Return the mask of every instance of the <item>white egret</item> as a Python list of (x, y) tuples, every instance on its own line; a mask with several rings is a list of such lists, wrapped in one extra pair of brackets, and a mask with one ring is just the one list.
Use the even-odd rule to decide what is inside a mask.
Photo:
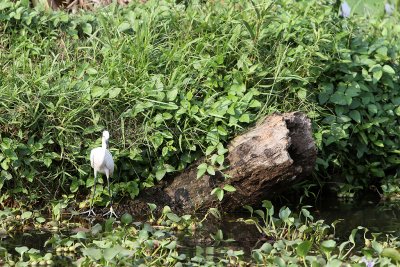
[(93, 195), (91, 199), (89, 211), (85, 212), (89, 215), (95, 215), (93, 208), (93, 200), (95, 195), (97, 178), (97, 172), (102, 173), (106, 175), (107, 179), (108, 187), (108, 191), (111, 199), (110, 202), (110, 211), (103, 215), (108, 215), (117, 217), (113, 209), (112, 204), (112, 195), (110, 189), (109, 177), (112, 176), (114, 169), (114, 164), (113, 159), (111, 153), (107, 149), (108, 142), (109, 138), (109, 131), (103, 131), (102, 138), (102, 146), (92, 149), (90, 154), (90, 158), (91, 166), (94, 170), (94, 190)]
[(340, 6), (340, 14), (343, 18), (347, 18), (350, 17), (351, 12), (351, 8), (347, 2), (345, 1), (344, 0)]
[(393, 11), (394, 13), (395, 8), (394, 4), (389, 3), (391, 2), (386, 2), (384, 6), (386, 14), (391, 15), (392, 15)]

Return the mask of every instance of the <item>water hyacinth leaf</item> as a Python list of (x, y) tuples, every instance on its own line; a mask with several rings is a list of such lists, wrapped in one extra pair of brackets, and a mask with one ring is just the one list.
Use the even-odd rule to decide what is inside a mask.
[(151, 212), (155, 210), (157, 207), (157, 205), (153, 203), (147, 203), (147, 204), (149, 207)]
[(37, 217), (36, 220), (36, 221), (40, 223), (44, 223), (46, 221), (45, 218), (41, 217)]
[(128, 225), (132, 223), (133, 219), (132, 215), (128, 213), (126, 213), (122, 215), (121, 218), (121, 223), (125, 225)]
[(265, 215), (264, 211), (258, 209), (253, 212), (258, 215), (264, 220), (265, 219)]
[(274, 259), (274, 263), (279, 267), (286, 267), (286, 263), (285, 263), (284, 259), (280, 258), (282, 257), (276, 256)]
[(24, 246), (20, 247), (16, 247), (15, 250), (17, 252), (21, 255), (21, 258), (25, 252), (29, 250), (28, 247)]
[(163, 214), (171, 213), (172, 211), (170, 207), (166, 205), (167, 206), (164, 206), (162, 213)]
[(399, 261), (400, 263), (400, 251), (398, 249), (394, 248), (386, 247), (388, 248), (384, 248), (381, 254), (381, 256), (390, 258), (392, 260), (398, 263)]
[(253, 209), (251, 206), (247, 205), (244, 205), (246, 206), (242, 206), (246, 209), (252, 214), (254, 210)]
[(176, 248), (177, 244), (178, 243), (174, 240), (172, 241), (167, 245), (165, 247), (170, 250), (174, 250)]
[(332, 240), (326, 240), (321, 243), (321, 248), (324, 252), (328, 253), (332, 251), (333, 251), (333, 250), (336, 246), (336, 241)]
[(118, 245), (113, 247), (107, 248), (104, 251), (104, 258), (106, 261), (110, 261), (116, 257), (118, 255), (122, 248), (122, 247)]
[(263, 263), (263, 257), (261, 253), (259, 251), (255, 250), (252, 253), (252, 257), (256, 262), (260, 264)]
[(80, 231), (74, 235), (69, 236), (72, 238), (79, 239), (86, 239), (86, 233), (82, 231)]
[(102, 227), (101, 224), (98, 223), (91, 228), (91, 233), (92, 235), (96, 235), (102, 231)]
[(291, 213), (291, 210), (287, 207), (282, 208), (279, 212), (279, 218), (285, 221), (286, 220), (288, 219)]
[(264, 253), (268, 254), (272, 251), (273, 247), (270, 243), (266, 242), (260, 247), (260, 251), (264, 252)]
[(81, 250), (83, 255), (87, 256), (97, 261), (101, 259), (103, 254), (101, 249), (94, 248), (88, 247), (90, 248), (84, 248)]
[(170, 212), (165, 215), (169, 218), (167, 219), (169, 219), (174, 222), (178, 222), (181, 221), (181, 218), (175, 214)]
[(110, 218), (106, 220), (104, 230), (105, 228), (105, 232), (111, 232), (113, 228), (113, 223), (115, 222), (115, 218), (111, 218), (113, 217)]
[(302, 242), (296, 247), (296, 251), (297, 255), (301, 257), (305, 257), (307, 255), (311, 248), (312, 244), (312, 242), (308, 240), (306, 240)]
[(379, 243), (377, 241), (373, 240), (371, 243), (373, 249), (379, 254), (381, 254), (383, 250), (383, 246)]
[(32, 216), (32, 212), (30, 211), (25, 211), (27, 212), (23, 212), (21, 215), (21, 219), (26, 220), (24, 219), (28, 219)]

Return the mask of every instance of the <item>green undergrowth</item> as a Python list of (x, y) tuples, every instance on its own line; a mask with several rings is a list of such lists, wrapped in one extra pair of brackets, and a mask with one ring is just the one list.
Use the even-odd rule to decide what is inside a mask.
[[(86, 225), (74, 224), (74, 230), (66, 230), (65, 227), (72, 227), (66, 224), (58, 229), (52, 229), (47, 240), (38, 248), (33, 248), (23, 244), (11, 249), (7, 242), (13, 236), (14, 230), (7, 231), (12, 224), (17, 224), (24, 217), (24, 224), (36, 223), (38, 217), (25, 215), (12, 210), (3, 211), (0, 215), (2, 231), (2, 239), (0, 243), (0, 263), (4, 266), (62, 266), (208, 266), (361, 266), (395, 266), (400, 263), (399, 240), (393, 236), (374, 233), (362, 227), (352, 230), (348, 238), (340, 239), (336, 236), (335, 227), (340, 222), (336, 221), (329, 225), (322, 220), (316, 220), (305, 205), (297, 214), (285, 206), (275, 212), (275, 207), (268, 201), (263, 201), (262, 207), (258, 209), (246, 206), (250, 214), (238, 221), (251, 227), (256, 227), (260, 234), (260, 239), (250, 251), (245, 253), (243, 249), (232, 245), (233, 239), (225, 237), (222, 229), (207, 235), (205, 244), (200, 242), (194, 247), (184, 247), (183, 239), (197, 239), (205, 223), (212, 218), (220, 220), (221, 216), (217, 210), (211, 210), (201, 218), (191, 215), (177, 216), (166, 206), (155, 224), (136, 222), (130, 214), (124, 214), (119, 221), (113, 218), (97, 223), (93, 223), (88, 229)], [(154, 219), (153, 215), (148, 220)]]
[[(60, 11), (45, 11), (28, 7), (26, 1), (0, 2), (0, 133), (1, 202), (23, 199), (27, 205), (51, 205), (59, 210), (78, 196), (77, 204), (85, 207), (93, 182), (88, 156), (90, 149), (98, 145), (102, 129), (107, 129), (111, 132), (110, 148), (117, 166), (112, 185), (112, 192), (119, 197), (136, 197), (142, 188), (150, 187), (166, 176), (180, 171), (202, 156), (207, 158), (197, 174), (212, 174), (226, 167), (224, 162), (227, 142), (266, 115), (276, 112), (303, 111), (311, 118), (319, 151), (317, 176), (328, 182), (330, 174), (338, 174), (353, 186), (364, 186), (384, 180), (386, 192), (398, 193), (397, 166), (399, 162), (399, 129), (400, 102), (398, 81), (399, 69), (398, 15), (373, 19), (354, 16), (346, 20), (338, 16), (337, 8), (328, 1), (280, 1), (238, 1), (192, 2), (186, 6), (172, 1), (149, 1), (144, 4), (133, 2), (124, 8), (113, 4), (95, 11), (70, 14)], [(101, 179), (94, 198), (98, 205), (105, 204), (108, 198)]]

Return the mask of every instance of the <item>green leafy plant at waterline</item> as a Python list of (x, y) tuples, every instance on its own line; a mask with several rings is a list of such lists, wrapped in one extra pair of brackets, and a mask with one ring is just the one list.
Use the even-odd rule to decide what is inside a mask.
[[(314, 221), (314, 217), (308, 210), (309, 207), (303, 207), (297, 216), (289, 208), (283, 207), (279, 210), (278, 217), (274, 217), (275, 209), (270, 201), (265, 200), (263, 203), (263, 210), (259, 209), (255, 210), (249, 206), (244, 206), (250, 213), (250, 218), (241, 220), (248, 224), (254, 224), (260, 232), (264, 234), (267, 241), (260, 248), (252, 250), (252, 257), (256, 263), (271, 266), (283, 266), (289, 264), (311, 266), (340, 266), (344, 264), (372, 264), (380, 264), (380, 266), (392, 266), (399, 261), (400, 251), (394, 248), (400, 244), (395, 236), (389, 236), (385, 239), (378, 239), (379, 235), (373, 233), (368, 237), (369, 229), (360, 226), (356, 229), (352, 230), (347, 241), (341, 242), (335, 235), (335, 225), (340, 221), (336, 221), (329, 225), (325, 224), (323, 220)], [(356, 237), (362, 230), (361, 239), (364, 244), (357, 244)], [(355, 249), (359, 245), (364, 245), (363, 250)]]

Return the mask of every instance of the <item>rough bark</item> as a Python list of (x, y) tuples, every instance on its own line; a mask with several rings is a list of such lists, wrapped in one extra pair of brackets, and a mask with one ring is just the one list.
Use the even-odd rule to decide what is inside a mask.
[[(262, 199), (270, 199), (273, 195), (283, 191), (287, 186), (308, 176), (314, 167), (317, 153), (314, 140), (313, 140), (310, 120), (302, 113), (298, 112), (277, 114), (266, 117), (263, 121), (247, 132), (233, 139), (229, 144), (225, 163), (230, 167), (223, 172), (231, 178), (225, 180), (220, 172), (213, 176), (205, 175), (201, 179), (196, 179), (197, 167), (202, 161), (196, 162), (186, 170), (172, 179), (168, 180), (163, 186), (151, 189), (140, 195), (138, 199), (129, 205), (131, 211), (135, 211), (147, 209), (145, 202), (156, 202), (159, 206), (168, 205), (178, 211), (189, 213), (196, 211), (204, 211), (212, 207), (218, 206), (221, 210), (231, 211), (240, 208), (244, 205), (258, 204)], [(213, 189), (217, 187), (223, 188), (226, 183), (236, 187), (236, 192), (225, 192), (222, 202), (218, 202), (215, 195), (210, 194)]]

